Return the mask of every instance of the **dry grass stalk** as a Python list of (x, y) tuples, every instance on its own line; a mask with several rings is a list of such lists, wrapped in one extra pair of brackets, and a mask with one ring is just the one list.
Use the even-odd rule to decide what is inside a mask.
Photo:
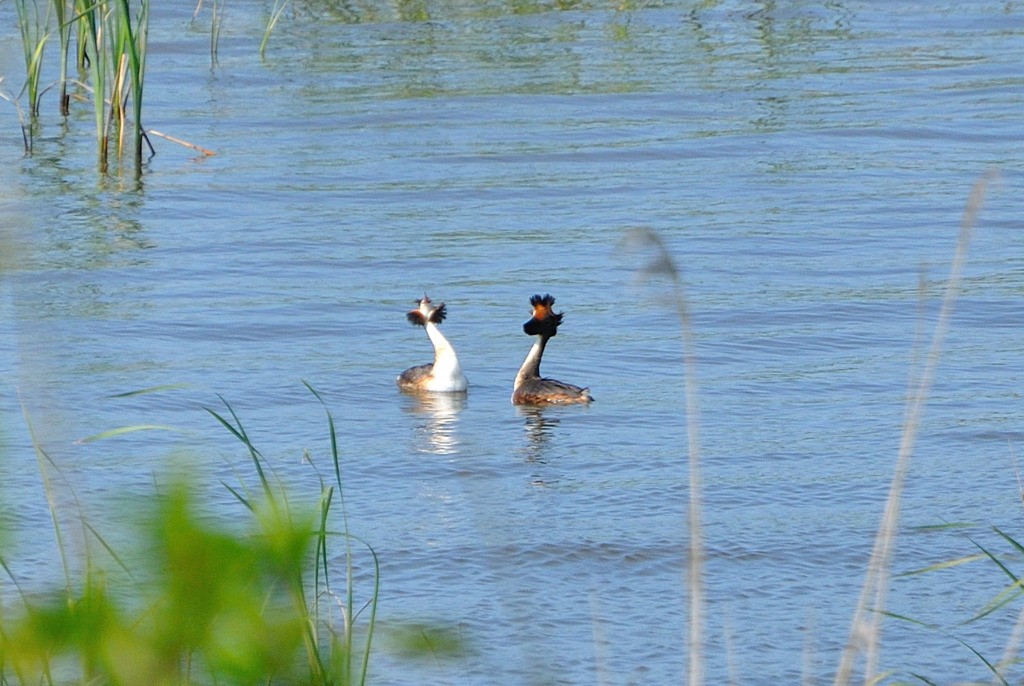
[(681, 326), (685, 378), (684, 385), (689, 471), (689, 495), (688, 518), (690, 542), (687, 585), (689, 592), (689, 654), (687, 683), (691, 686), (703, 685), (703, 659), (705, 601), (702, 576), (704, 553), (702, 519), (702, 481), (700, 469), (699, 410), (696, 360), (690, 315), (680, 274), (658, 234), (646, 228), (632, 230), (626, 241), (627, 245), (649, 249), (651, 256), (649, 262), (640, 272), (642, 277), (667, 276), (673, 284), (672, 302)]
[(896, 466), (887, 501), (875, 540), (864, 583), (854, 615), (850, 633), (839, 664), (834, 683), (838, 686), (850, 684), (856, 659), (863, 653), (865, 657), (864, 684), (873, 683), (876, 677), (882, 620), (886, 603), (889, 568), (897, 530), (902, 492), (926, 403), (933, 384), (943, 342), (948, 331), (957, 294), (959, 290), (970, 238), (983, 202), (990, 176), (985, 176), (975, 184), (967, 204), (961, 226), (957, 246), (925, 365), (910, 394)]

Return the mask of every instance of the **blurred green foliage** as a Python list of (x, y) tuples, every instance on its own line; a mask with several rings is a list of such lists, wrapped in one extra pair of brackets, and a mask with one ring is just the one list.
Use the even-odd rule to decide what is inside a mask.
[[(201, 488), (185, 479), (171, 478), (155, 497), (139, 500), (127, 511), (119, 537), (130, 550), (115, 550), (85, 519), (72, 485), (37, 440), (30, 421), (29, 426), (51, 512), (65, 582), (54, 592), (29, 592), (13, 572), (11, 562), (0, 551), (0, 566), (11, 584), (0, 583), (0, 592), (13, 586), (17, 594), (0, 593), (0, 684), (88, 684), (120, 686), (162, 686), (174, 684), (291, 684), (344, 686), (366, 683), (379, 591), (379, 565), (372, 547), (349, 532), (334, 419), (318, 393), (306, 384), (327, 413), (334, 485), (328, 485), (318, 470), (320, 494), (304, 507), (293, 504), (228, 403), (225, 415), (207, 410), (245, 446), (260, 484), (257, 489), (224, 485), (252, 518), (241, 529), (235, 519), (219, 521), (202, 507)], [(392, 648), (406, 658), (454, 656), (462, 652), (460, 635), (424, 624), (392, 629)], [(80, 570), (74, 567), (56, 502), (74, 502), (86, 546)], [(101, 440), (164, 427), (143, 425), (106, 431), (88, 440)], [(89, 551), (91, 541), (98, 541), (116, 566), (104, 570)], [(163, 391), (170, 387), (157, 387), (125, 395)], [(334, 556), (327, 551), (337, 543), (344, 549)], [(340, 516), (341, 528), (331, 529), (330, 522)], [(343, 578), (332, 587), (333, 574)]]
[(147, 538), (144, 558), (150, 569), (135, 570), (141, 590), (129, 597), (108, 590), (107, 575), (95, 569), (89, 570), (74, 594), (56, 593), (37, 598), (24, 597), (22, 611), (4, 614), (0, 639), (0, 651), (5, 678), (13, 673), (21, 683), (64, 682), (76, 671), (84, 683), (169, 685), (194, 681), (239, 684), (272, 681), (276, 683), (345, 683), (328, 674), (311, 675), (303, 645), (310, 618), (300, 592), (313, 538), (308, 517), (297, 522), (279, 512), (260, 515), (258, 530), (240, 536), (203, 522), (193, 501), (192, 489), (180, 483), (158, 500), (143, 527)]
[[(78, 512), (84, 535), (100, 542), (118, 566), (110, 571), (101, 568), (87, 551), (81, 572), (73, 570), (56, 507), (55, 489), (68, 488), (72, 502), (79, 503), (67, 478), (50, 478), (61, 470), (39, 444), (29, 424), (51, 510), (65, 583), (57, 592), (29, 593), (18, 582), (7, 559), (0, 555), (0, 564), (17, 591), (17, 603), (7, 593), (0, 597), (0, 684), (67, 683), (161, 686), (165, 684), (365, 684), (378, 594), (378, 565), (373, 549), (349, 533), (341, 499), (342, 531), (329, 529), (335, 492), (341, 494), (341, 475), (333, 417), (327, 413), (337, 487), (320, 481), (320, 496), (304, 509), (293, 506), (246, 433), (234, 411), (226, 404), (230, 418), (209, 412), (247, 447), (261, 486), (254, 497), (247, 488), (227, 488), (252, 516), (248, 528), (218, 524), (201, 506), (198, 487), (183, 479), (172, 479), (169, 489), (135, 507), (125, 521), (129, 551), (115, 551)], [(352, 541), (365, 546), (372, 569), (372, 587), (357, 599)], [(344, 591), (331, 589), (329, 541), (343, 541)], [(103, 437), (121, 436), (139, 426), (103, 433)], [(357, 619), (362, 627), (360, 642), (353, 640)]]

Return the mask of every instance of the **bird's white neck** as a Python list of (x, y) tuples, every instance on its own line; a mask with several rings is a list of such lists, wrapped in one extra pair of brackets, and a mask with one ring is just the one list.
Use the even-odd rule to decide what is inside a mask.
[(461, 391), (466, 389), (467, 383), (456, 354), (449, 342), (434, 323), (428, 321), (425, 325), (426, 331), (435, 349), (435, 357), (431, 374), (434, 378), (432, 385), (437, 386), (429, 390)]
[(516, 377), (514, 384), (514, 388), (518, 388), (525, 380), (536, 378), (540, 378), (540, 362), (547, 342), (547, 338), (540, 336), (536, 341), (531, 348)]

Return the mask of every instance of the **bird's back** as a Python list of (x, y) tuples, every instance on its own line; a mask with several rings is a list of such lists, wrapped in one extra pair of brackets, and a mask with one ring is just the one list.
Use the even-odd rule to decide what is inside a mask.
[(581, 388), (577, 386), (552, 379), (542, 378), (524, 380), (514, 391), (512, 403), (518, 405), (573, 404), (584, 404), (594, 401), (588, 388)]

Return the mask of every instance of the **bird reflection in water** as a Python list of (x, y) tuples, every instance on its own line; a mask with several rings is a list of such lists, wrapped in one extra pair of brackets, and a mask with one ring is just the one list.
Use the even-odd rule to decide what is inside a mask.
[(555, 429), (561, 420), (552, 416), (552, 409), (544, 406), (516, 406), (516, 412), (525, 419), (525, 428), (528, 441), (524, 448), (527, 461), (536, 461), (543, 462), (547, 448), (553, 437)]
[(418, 417), (423, 421), (417, 421), (415, 426), (416, 436), (415, 445), (419, 451), (432, 454), (443, 455), (453, 454), (457, 451), (459, 440), (456, 430), (459, 412), (466, 406), (467, 393), (419, 393), (417, 394), (404, 394), (407, 400), (402, 409)]

